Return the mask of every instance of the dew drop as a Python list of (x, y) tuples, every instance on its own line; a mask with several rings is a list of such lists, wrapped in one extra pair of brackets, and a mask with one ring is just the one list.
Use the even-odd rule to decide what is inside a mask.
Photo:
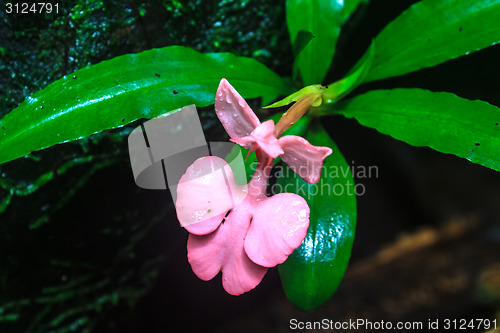
[(226, 101), (229, 105), (230, 104), (232, 103), (231, 98), (228, 94), (226, 97)]

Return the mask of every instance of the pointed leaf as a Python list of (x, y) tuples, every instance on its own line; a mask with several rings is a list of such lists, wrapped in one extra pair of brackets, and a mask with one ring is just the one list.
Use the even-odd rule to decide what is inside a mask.
[(107, 129), (119, 127), (141, 118), (152, 118), (183, 106), (194, 104), (200, 107), (213, 104), (216, 90), (220, 80), (225, 76), (246, 99), (261, 96), (265, 104), (280, 94), (287, 94), (291, 92), (286, 82), (270, 70), (256, 60), (227, 53), (202, 54), (194, 50), (178, 46), (171, 47), (150, 50), (137, 54), (127, 55), (84, 68), (55, 82), (28, 98), (15, 109), (0, 120), (0, 163), (4, 163), (37, 150), (61, 143), (85, 137)]
[(295, 250), (289, 257), (286, 262), (279, 266), (280, 275), (283, 287), (288, 298), (294, 305), (303, 310), (311, 310), (317, 308), (329, 299), (337, 289), (344, 275), (350, 256), (355, 231), (356, 219), (356, 198), (354, 194), (354, 183), (349, 166), (336, 146), (319, 123), (314, 123), (304, 137), (312, 144), (320, 146), (328, 146), (333, 149), (333, 153), (326, 158), (320, 181), (316, 184), (308, 184), (299, 177), (284, 164), (283, 176), (278, 178), (277, 190), (299, 194), (305, 198), (311, 210), (310, 225), (306, 236), (300, 247)]
[(446, 92), (433, 92), (421, 89), (396, 89), (392, 90), (374, 90), (349, 100), (343, 101), (336, 105), (337, 111), (350, 118), (354, 118), (363, 125), (374, 128), (380, 132), (386, 134), (415, 146), (428, 146), (440, 152), (453, 154), (484, 166), (500, 171), (500, 108), (479, 100), (471, 101)]
[(304, 39), (299, 37), (299, 31), (308, 31), (314, 36), (299, 54), (296, 61), (304, 85), (321, 84), (331, 64), (341, 27), (348, 18), (352, 12), (361, 1), (357, 0), (335, 1), (307, 0), (288, 0), (286, 4), (287, 22), (291, 40), (294, 49), (298, 49), (297, 43)]
[[(294, 59), (297, 59), (299, 55), (306, 46), (314, 37), (314, 36), (311, 32), (304, 30), (298, 30), (297, 35), (293, 45), (293, 53)], [(292, 71), (292, 76), (293, 80), (296, 80), (298, 75), (298, 61), (294, 61)]]
[(365, 82), (406, 74), (427, 67), (433, 66), (448, 60), (462, 56), (500, 42), (500, 30), (497, 25), (500, 20), (500, 0), (423, 0), (413, 5), (385, 27), (375, 39), (376, 49), (374, 60)]
[(358, 7), (360, 5), (363, 3), (367, 3), (370, 1), (368, 0), (346, 0), (342, 2), (344, 2), (343, 19), (345, 21), (347, 21), (349, 18)]
[(375, 50), (373, 41), (368, 50), (360, 60), (350, 71), (345, 77), (340, 80), (333, 83), (327, 86), (323, 93), (323, 101), (326, 103), (333, 103), (341, 99), (347, 95), (359, 85), (362, 83), (368, 72), (370, 68), (373, 58)]

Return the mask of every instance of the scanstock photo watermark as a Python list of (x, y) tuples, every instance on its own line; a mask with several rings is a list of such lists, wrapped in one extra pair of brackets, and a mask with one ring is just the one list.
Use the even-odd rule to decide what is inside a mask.
[[(437, 318), (420, 321), (402, 321), (394, 322), (381, 320), (379, 321), (373, 321), (361, 318), (355, 319), (350, 319), (342, 321), (337, 321), (326, 318), (314, 321), (302, 321), (295, 318), (289, 319), (289, 328), (293, 331), (297, 330), (301, 331), (305, 330), (310, 331), (343, 331), (347, 330), (352, 331), (358, 330), (361, 332), (385, 332), (393, 330), (398, 331), (404, 331), (406, 330), (411, 332), (422, 331), (432, 332), (453, 331), (451, 332), (461, 331), (465, 332), (470, 330), (479, 331), (498, 332), (497, 319), (477, 318), (469, 319), (457, 318), (437, 319)], [(489, 331), (491, 329), (494, 331)]]
[[(345, 195), (352, 196), (363, 196), (366, 192), (366, 185), (363, 180), (370, 179), (376, 179), (380, 176), (378, 166), (374, 165), (364, 166), (366, 165), (358, 165), (352, 160), (350, 164), (343, 166), (327, 166), (323, 165), (321, 168), (321, 178), (316, 184), (309, 184), (302, 180), (300, 176), (308, 173), (310, 169), (316, 167), (314, 164), (309, 162), (295, 171), (281, 164), (274, 167), (270, 176), (276, 180), (271, 186), (271, 193), (282, 193), (293, 192), (298, 194), (307, 199), (309, 196), (322, 195), (330, 195), (341, 196)], [(251, 164), (252, 172), (259, 172), (256, 169), (257, 162)], [(279, 178), (285, 178), (287, 182), (280, 182)], [(354, 177), (354, 182), (350, 176)]]

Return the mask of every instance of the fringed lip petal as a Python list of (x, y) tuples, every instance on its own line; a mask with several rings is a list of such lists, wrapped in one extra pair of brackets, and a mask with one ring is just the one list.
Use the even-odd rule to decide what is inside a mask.
[[(230, 137), (234, 139), (250, 135), (250, 134), (256, 127), (260, 125), (260, 121), (253, 111), (242, 97), (224, 77), (220, 82), (215, 99), (215, 109), (218, 117)], [(250, 147), (244, 147), (248, 149)]]
[(332, 153), (331, 149), (327, 147), (320, 147), (311, 145), (307, 140), (301, 137), (292, 135), (287, 135), (279, 139), (279, 143), (284, 151), (284, 155), (281, 155), (282, 160), (290, 166), (292, 170), (309, 183), (314, 184), (318, 182), (321, 175), (321, 171), (324, 161), (324, 159)]
[(266, 267), (273, 267), (284, 262), (288, 257), (302, 242), (306, 235), (309, 224), (310, 209), (306, 201), (301, 197), (295, 194), (287, 193), (282, 193), (266, 199), (258, 204), (255, 210), (254, 216), (245, 240), (245, 252), (252, 261), (257, 264)]

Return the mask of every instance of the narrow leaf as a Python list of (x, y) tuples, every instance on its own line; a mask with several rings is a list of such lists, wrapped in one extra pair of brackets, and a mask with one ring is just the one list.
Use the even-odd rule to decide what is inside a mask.
[(373, 41), (368, 50), (360, 60), (351, 70), (344, 78), (331, 84), (324, 90), (323, 95), (323, 101), (328, 104), (334, 103), (342, 98), (347, 95), (359, 85), (363, 82), (364, 79), (370, 68), (373, 59), (374, 53), (374, 45)]
[(298, 69), (302, 78), (304, 85), (321, 84), (331, 64), (341, 27), (356, 7), (362, 1), (358, 0), (334, 1), (308, 0), (287, 0), (286, 6), (287, 20), (288, 27), (292, 44), (296, 48), (296, 43), (301, 40), (298, 36), (301, 30), (308, 31), (314, 36), (300, 53), (296, 60)]
[(288, 298), (294, 305), (303, 310), (312, 310), (320, 306), (330, 298), (338, 287), (345, 273), (348, 263), (354, 238), (356, 221), (356, 201), (354, 183), (350, 169), (344, 158), (334, 143), (319, 123), (313, 123), (305, 137), (310, 143), (320, 146), (329, 146), (333, 151), (332, 155), (326, 158), (320, 181), (316, 184), (309, 184), (304, 181), (284, 164), (283, 175), (279, 177), (275, 189), (279, 192), (292, 192), (303, 196), (307, 201), (311, 211), (309, 228), (306, 237), (299, 248), (294, 251), (285, 262), (278, 267), (283, 287)]
[(375, 39), (376, 49), (375, 58), (365, 81), (371, 81), (401, 75), (439, 64), (450, 59), (456, 58), (500, 42), (500, 30), (497, 25), (500, 20), (500, 0), (423, 0), (413, 5), (385, 27)]
[(295, 42), (293, 46), (293, 54), (296, 58), (305, 47), (314, 37), (314, 36), (311, 32), (304, 30), (299, 30), (297, 33), (297, 38), (296, 36)]
[(61, 143), (85, 137), (103, 130), (122, 126), (141, 118), (152, 118), (187, 105), (195, 104), (199, 107), (213, 104), (216, 90), (221, 78), (226, 77), (245, 98), (262, 97), (265, 104), (281, 94), (289, 94), (291, 90), (285, 81), (256, 60), (227, 53), (202, 54), (188, 48), (176, 46), (150, 50), (137, 54), (127, 55), (84, 68), (55, 82), (28, 98), (15, 109), (0, 120), (0, 163), (4, 163), (37, 150)]
[(367, 3), (370, 1), (368, 0), (345, 0), (344, 3), (343, 18), (344, 22), (348, 20), (349, 18), (354, 12), (358, 7), (360, 5), (363, 3)]
[(354, 118), (363, 125), (374, 128), (380, 132), (386, 134), (415, 146), (428, 146), (440, 152), (453, 154), (484, 166), (500, 171), (500, 108), (479, 100), (471, 101), (446, 92), (433, 92), (421, 89), (396, 89), (392, 90), (374, 90), (349, 100), (343, 101), (335, 105), (336, 111), (350, 118)]
[[(297, 36), (294, 42), (293, 47), (293, 51), (294, 59), (298, 59), (299, 55), (306, 46), (314, 37), (314, 36), (311, 32), (303, 30), (299, 30), (297, 33)], [(293, 66), (292, 72), (292, 76), (293, 80), (296, 80), (298, 75), (298, 61), (294, 61)]]

